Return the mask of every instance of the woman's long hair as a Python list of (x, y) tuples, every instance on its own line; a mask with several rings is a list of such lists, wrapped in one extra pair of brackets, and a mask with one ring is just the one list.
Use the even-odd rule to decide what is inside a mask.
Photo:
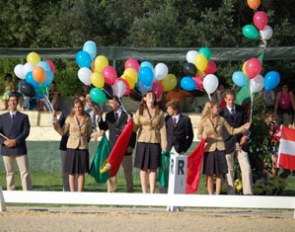
[(152, 93), (154, 97), (154, 106), (156, 110), (156, 114), (160, 113), (159, 112), (159, 109), (157, 99), (155, 93), (151, 91), (149, 91), (143, 95), (139, 108), (139, 114), (142, 115), (143, 115), (144, 109), (147, 109), (147, 105), (145, 100), (144, 99), (148, 93)]
[(206, 102), (201, 115), (201, 120), (204, 121), (208, 118), (210, 118), (212, 110), (212, 108), (216, 105), (218, 104), (212, 101), (208, 101)]
[(72, 109), (71, 116), (74, 116), (74, 114), (75, 116), (74, 107), (76, 104), (80, 104), (80, 105), (82, 108), (82, 115), (84, 116), (85, 115), (84, 106), (83, 102), (79, 99), (78, 98), (74, 98), (72, 105)]

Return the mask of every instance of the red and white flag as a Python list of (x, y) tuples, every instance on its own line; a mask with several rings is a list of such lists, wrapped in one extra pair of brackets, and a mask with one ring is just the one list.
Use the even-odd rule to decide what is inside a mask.
[(281, 130), (281, 135), (278, 156), (278, 165), (279, 167), (284, 169), (295, 170), (295, 129), (283, 126)]

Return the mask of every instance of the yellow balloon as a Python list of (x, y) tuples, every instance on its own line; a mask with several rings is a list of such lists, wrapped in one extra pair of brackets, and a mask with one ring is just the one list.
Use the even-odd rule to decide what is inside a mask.
[(247, 78), (248, 76), (248, 75), (246, 71), (246, 66), (247, 62), (246, 60), (243, 64), (242, 69), (242, 71)]
[(132, 79), (126, 76), (124, 76), (124, 74), (120, 77), (125, 80), (126, 80), (126, 81), (128, 84), (130, 89), (134, 89), (135, 85), (137, 82), (136, 80), (136, 82), (132, 82)]
[(162, 80), (161, 81), (163, 88), (164, 92), (167, 92), (172, 90), (176, 87), (177, 83), (177, 79), (175, 75), (173, 74), (169, 74)]
[(200, 53), (196, 55), (195, 60), (195, 64), (198, 70), (199, 70), (203, 72), (206, 70), (208, 63), (208, 61), (205, 55), (201, 53)]
[(103, 88), (105, 83), (104, 79), (101, 73), (100, 73), (95, 72), (91, 74), (91, 82), (95, 87), (99, 88)]
[(39, 54), (35, 52), (31, 52), (27, 55), (26, 59), (28, 63), (33, 63), (31, 64), (37, 65), (41, 60), (41, 58)]
[(98, 56), (97, 56), (94, 61), (94, 66), (95, 72), (100, 73), (102, 72), (103, 68), (109, 65), (109, 61), (108, 61), (107, 57), (106, 57), (102, 55)]
[(129, 82), (127, 83), (134, 83), (134, 84), (138, 82), (138, 74), (136, 70), (132, 68), (127, 68), (126, 70), (125, 68), (123, 75), (125, 80)]

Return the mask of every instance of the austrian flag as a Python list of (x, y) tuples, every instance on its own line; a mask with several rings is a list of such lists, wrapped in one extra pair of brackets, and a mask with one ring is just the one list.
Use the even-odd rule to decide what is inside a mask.
[(295, 170), (295, 129), (290, 128), (286, 127), (282, 127), (281, 134), (281, 136), (279, 148), (278, 165), (279, 167), (284, 169)]

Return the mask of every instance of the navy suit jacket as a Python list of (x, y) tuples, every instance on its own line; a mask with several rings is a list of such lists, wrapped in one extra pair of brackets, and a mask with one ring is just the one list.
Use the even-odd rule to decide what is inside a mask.
[[(105, 121), (101, 120), (99, 123), (99, 128), (106, 131), (107, 130), (109, 130), (109, 140), (111, 148), (114, 146), (117, 140), (117, 139), (122, 132), (124, 127), (127, 122), (128, 118), (128, 116), (126, 112), (122, 111), (118, 120), (116, 120), (114, 111), (113, 111), (106, 113), (106, 119)], [(130, 145), (133, 149), (134, 148), (136, 139), (136, 133), (133, 132), (131, 138), (129, 142), (129, 147)], [(132, 155), (128, 153), (127, 153), (126, 155)]]
[[(227, 121), (229, 125), (235, 128), (237, 128), (245, 124), (247, 119), (246, 111), (245, 110), (242, 106), (236, 105), (235, 106), (235, 113), (233, 117), (226, 106), (224, 108), (220, 110), (220, 115)], [(234, 151), (236, 146), (235, 145), (235, 144), (240, 142), (241, 137), (244, 135), (240, 134), (236, 135), (231, 135), (226, 131), (228, 130), (223, 130), (223, 137), (225, 141), (226, 153), (230, 153)], [(241, 148), (246, 151), (246, 145), (245, 145)]]
[(178, 153), (185, 152), (188, 150), (192, 143), (193, 139), (193, 131), (191, 122), (190, 118), (184, 115), (180, 114), (180, 116), (179, 120), (176, 125), (176, 126), (173, 125), (173, 121), (171, 116), (166, 116), (165, 121), (166, 121), (167, 137), (167, 143), (168, 141), (167, 147), (167, 151), (171, 151), (172, 145)]
[(27, 154), (26, 139), (29, 135), (30, 129), (30, 125), (29, 120), (27, 115), (17, 111), (15, 115), (14, 119), (12, 119), (9, 112), (5, 113), (0, 116), (0, 132), (4, 135), (10, 139), (15, 139), (17, 143), (16, 146), (17, 147), (9, 148), (4, 145), (5, 138), (0, 137), (1, 151), (1, 155), (22, 155)]

